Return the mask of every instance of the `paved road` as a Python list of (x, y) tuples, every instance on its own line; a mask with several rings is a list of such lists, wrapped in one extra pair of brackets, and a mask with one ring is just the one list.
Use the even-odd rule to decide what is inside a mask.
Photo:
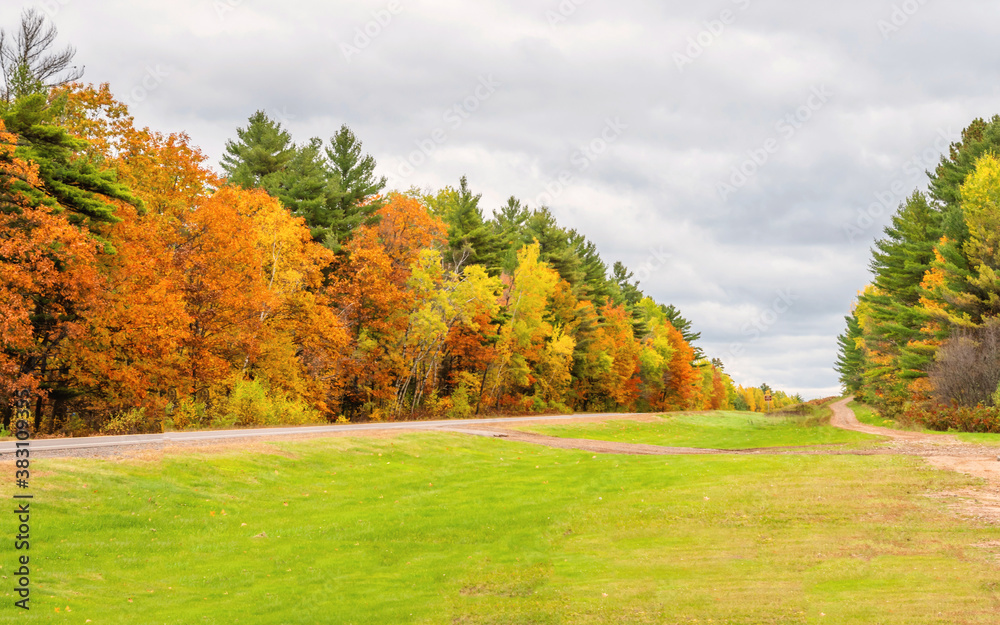
[[(252, 438), (274, 438), (367, 430), (392, 430), (397, 429), (427, 431), (449, 431), (460, 428), (463, 433), (503, 438), (503, 432), (471, 429), (467, 426), (494, 424), (507, 424), (523, 422), (543, 422), (552, 420), (626, 417), (633, 415), (623, 413), (591, 414), (450, 420), (353, 424), (324, 426), (309, 426), (250, 429), (174, 432), (161, 434), (45, 439), (31, 439), (32, 451), (82, 450), (106, 447), (213, 441)], [(0, 453), (11, 453), (16, 449), (14, 441), (0, 443)]]

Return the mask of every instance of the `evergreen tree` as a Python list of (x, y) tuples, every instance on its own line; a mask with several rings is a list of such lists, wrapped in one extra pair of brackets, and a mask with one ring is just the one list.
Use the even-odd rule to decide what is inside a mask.
[(858, 342), (862, 335), (862, 330), (856, 315), (853, 313), (845, 318), (848, 326), (844, 334), (838, 336), (839, 354), (835, 368), (840, 375), (840, 380), (848, 394), (855, 394), (861, 390), (865, 368), (864, 350), (859, 347)]
[(944, 213), (943, 232), (951, 239), (963, 244), (967, 236), (964, 216), (961, 209), (960, 188), (975, 166), (976, 161), (984, 154), (1000, 150), (1000, 116), (996, 115), (987, 122), (978, 117), (962, 131), (960, 141), (952, 144), (947, 155), (943, 155), (931, 178), (929, 186), (931, 197), (942, 205)]
[(696, 347), (693, 343), (702, 337), (700, 332), (693, 332), (691, 322), (682, 316), (680, 312), (675, 306), (671, 305), (667, 306), (661, 304), (660, 307), (665, 316), (670, 322), (681, 334), (684, 339), (694, 350), (696, 359), (700, 359), (704, 358), (704, 354), (700, 347)]
[(893, 293), (900, 302), (910, 307), (918, 304), (920, 296), (920, 283), (934, 256), (933, 249), (942, 233), (942, 213), (928, 203), (926, 195), (916, 192), (902, 204), (891, 219), (891, 224), (884, 229), (885, 237), (875, 242), (870, 269), (875, 279), (874, 284), (881, 290)]
[(631, 282), (634, 275), (622, 262), (616, 261), (613, 266), (613, 274), (612, 278), (617, 287), (617, 292), (621, 302), (630, 307), (634, 307), (644, 298), (644, 294), (639, 288), (639, 281)]
[(575, 250), (568, 232), (559, 226), (555, 218), (546, 206), (533, 211), (525, 224), (525, 234), (529, 239), (538, 241), (540, 245), (541, 259), (555, 269), (564, 280), (569, 283), (575, 295), (580, 295), (585, 276), (581, 260)]
[(634, 275), (621, 261), (616, 261), (613, 266), (612, 281), (614, 285), (613, 296), (616, 302), (623, 304), (632, 316), (632, 324), (634, 335), (638, 338), (643, 338), (649, 333), (649, 327), (645, 320), (645, 315), (638, 305), (645, 297), (644, 293), (640, 290), (638, 281), (632, 281)]
[(448, 234), (451, 265), (457, 268), (472, 264), (482, 265), (490, 275), (497, 276), (501, 271), (500, 238), (495, 229), (484, 220), (479, 204), (482, 194), (473, 194), (468, 185), (467, 177), (462, 176), (458, 189), (446, 188), (433, 197), (428, 199), (434, 213), (448, 224)]
[(83, 155), (88, 142), (73, 136), (57, 123), (66, 103), (65, 94), (50, 102), (42, 92), (21, 97), (7, 106), (1, 116), (8, 131), (18, 136), (18, 142), (15, 153), (18, 157), (37, 164), (43, 185), (41, 190), (25, 187), (22, 191), (36, 202), (67, 212), (67, 219), (72, 223), (96, 232), (100, 225), (117, 221), (114, 207), (109, 200), (116, 199), (139, 207), (142, 203), (133, 196), (128, 188), (117, 182), (115, 174)]
[(58, 52), (51, 51), (58, 31), (34, 8), (22, 12), (19, 28), (14, 34), (0, 28), (0, 68), (4, 81), (0, 97), (0, 114), (7, 131), (17, 136), (16, 157), (37, 164), (43, 185), (41, 189), (26, 187), (19, 190), (37, 204), (43, 204), (67, 213), (66, 217), (73, 224), (90, 229), (96, 237), (100, 225), (117, 221), (110, 199), (116, 199), (138, 206), (142, 205), (126, 187), (118, 183), (114, 174), (84, 154), (88, 142), (73, 136), (59, 124), (66, 105), (66, 95), (49, 100), (48, 93), (51, 89), (77, 79), (82, 75), (82, 70), (71, 66), (75, 51), (71, 45)]
[(258, 110), (249, 118), (247, 128), (237, 128), (238, 141), (228, 140), (225, 147), (226, 152), (221, 161), (221, 167), (227, 176), (229, 183), (246, 188), (262, 188), (273, 194), (279, 185), (279, 177), (296, 153), (290, 134), (281, 128), (280, 123), (270, 119), (264, 111)]
[(1000, 159), (988, 153), (978, 160), (975, 168), (967, 177), (960, 191), (962, 209), (968, 234), (959, 254), (957, 241), (944, 241), (936, 248), (941, 257), (937, 264), (943, 280), (933, 288), (937, 301), (944, 304), (948, 321), (955, 325), (982, 325), (988, 318), (1000, 316), (1000, 207)]
[(316, 227), (324, 219), (329, 188), (328, 172), (322, 150), (322, 141), (318, 138), (312, 138), (310, 142), (297, 148), (281, 172), (274, 176), (274, 183), (268, 190), (279, 199), (286, 208), (293, 214), (304, 218), (310, 227), (314, 237), (324, 230)]
[(354, 229), (363, 224), (376, 223), (375, 214), (382, 203), (375, 199), (385, 187), (386, 177), (376, 178), (374, 172), (376, 163), (372, 155), (362, 154), (362, 144), (345, 124), (331, 139), (326, 154), (329, 162), (331, 185), (324, 218), (320, 223), (314, 224), (314, 236), (332, 250), (338, 251)]
[(505, 205), (495, 212), (493, 218), (488, 222), (496, 237), (499, 250), (498, 255), (498, 262), (501, 270), (509, 274), (513, 272), (516, 267), (516, 252), (524, 245), (531, 242), (526, 238), (526, 224), (532, 213), (516, 198), (512, 195)]
[(599, 306), (603, 306), (609, 299), (613, 299), (615, 291), (615, 286), (608, 278), (607, 266), (600, 256), (595, 244), (584, 236), (571, 228), (568, 234), (576, 256), (580, 261), (585, 289), (580, 295), (589, 299)]
[(934, 247), (941, 235), (942, 225), (942, 212), (929, 204), (923, 193), (917, 192), (900, 205), (889, 226), (884, 229), (885, 237), (876, 242), (870, 267), (874, 277), (874, 290), (863, 295), (872, 320), (868, 325), (867, 335), (869, 342), (878, 342), (880, 352), (894, 358), (897, 372), (902, 380), (924, 377), (933, 356), (933, 348), (919, 341), (921, 331), (928, 319), (928, 314), (920, 305), (922, 290), (921, 283), (934, 258)]

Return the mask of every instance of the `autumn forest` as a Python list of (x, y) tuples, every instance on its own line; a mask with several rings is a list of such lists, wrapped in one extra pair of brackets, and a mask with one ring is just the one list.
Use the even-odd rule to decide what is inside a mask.
[[(37, 433), (129, 433), (190, 428), (569, 411), (764, 410), (765, 390), (734, 385), (720, 361), (700, 352), (691, 323), (675, 308), (647, 297), (622, 263), (607, 264), (584, 234), (561, 226), (546, 207), (528, 207), (515, 198), (488, 214), (465, 178), (441, 190), (390, 190), (357, 136), (345, 125), (331, 139), (296, 142), (281, 124), (259, 110), (234, 132), (218, 171), (184, 133), (139, 128), (109, 85), (85, 85), (67, 67), (73, 51), (50, 52), (54, 31), (29, 10), (19, 30), (2, 41), (5, 82), (0, 108), (0, 393), (4, 426), (9, 426), (12, 393), (28, 389)], [(774, 408), (802, 400), (774, 391)]]

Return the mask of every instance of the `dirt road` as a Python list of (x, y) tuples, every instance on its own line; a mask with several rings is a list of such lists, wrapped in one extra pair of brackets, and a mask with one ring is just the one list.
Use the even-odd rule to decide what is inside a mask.
[(844, 429), (889, 437), (893, 442), (887, 446), (895, 453), (923, 456), (934, 466), (988, 479), (995, 485), (1000, 486), (1000, 447), (995, 447), (961, 442), (954, 435), (935, 434), (886, 428), (862, 424), (858, 422), (853, 412), (847, 405), (850, 399), (845, 399), (832, 404), (833, 415), (831, 425)]

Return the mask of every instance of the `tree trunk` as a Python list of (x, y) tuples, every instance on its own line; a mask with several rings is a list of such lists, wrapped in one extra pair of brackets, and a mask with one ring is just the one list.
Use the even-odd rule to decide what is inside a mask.
[(44, 407), (44, 403), (43, 399), (40, 394), (36, 400), (36, 404), (34, 418), (34, 431), (36, 434), (41, 432), (42, 422), (42, 416)]

